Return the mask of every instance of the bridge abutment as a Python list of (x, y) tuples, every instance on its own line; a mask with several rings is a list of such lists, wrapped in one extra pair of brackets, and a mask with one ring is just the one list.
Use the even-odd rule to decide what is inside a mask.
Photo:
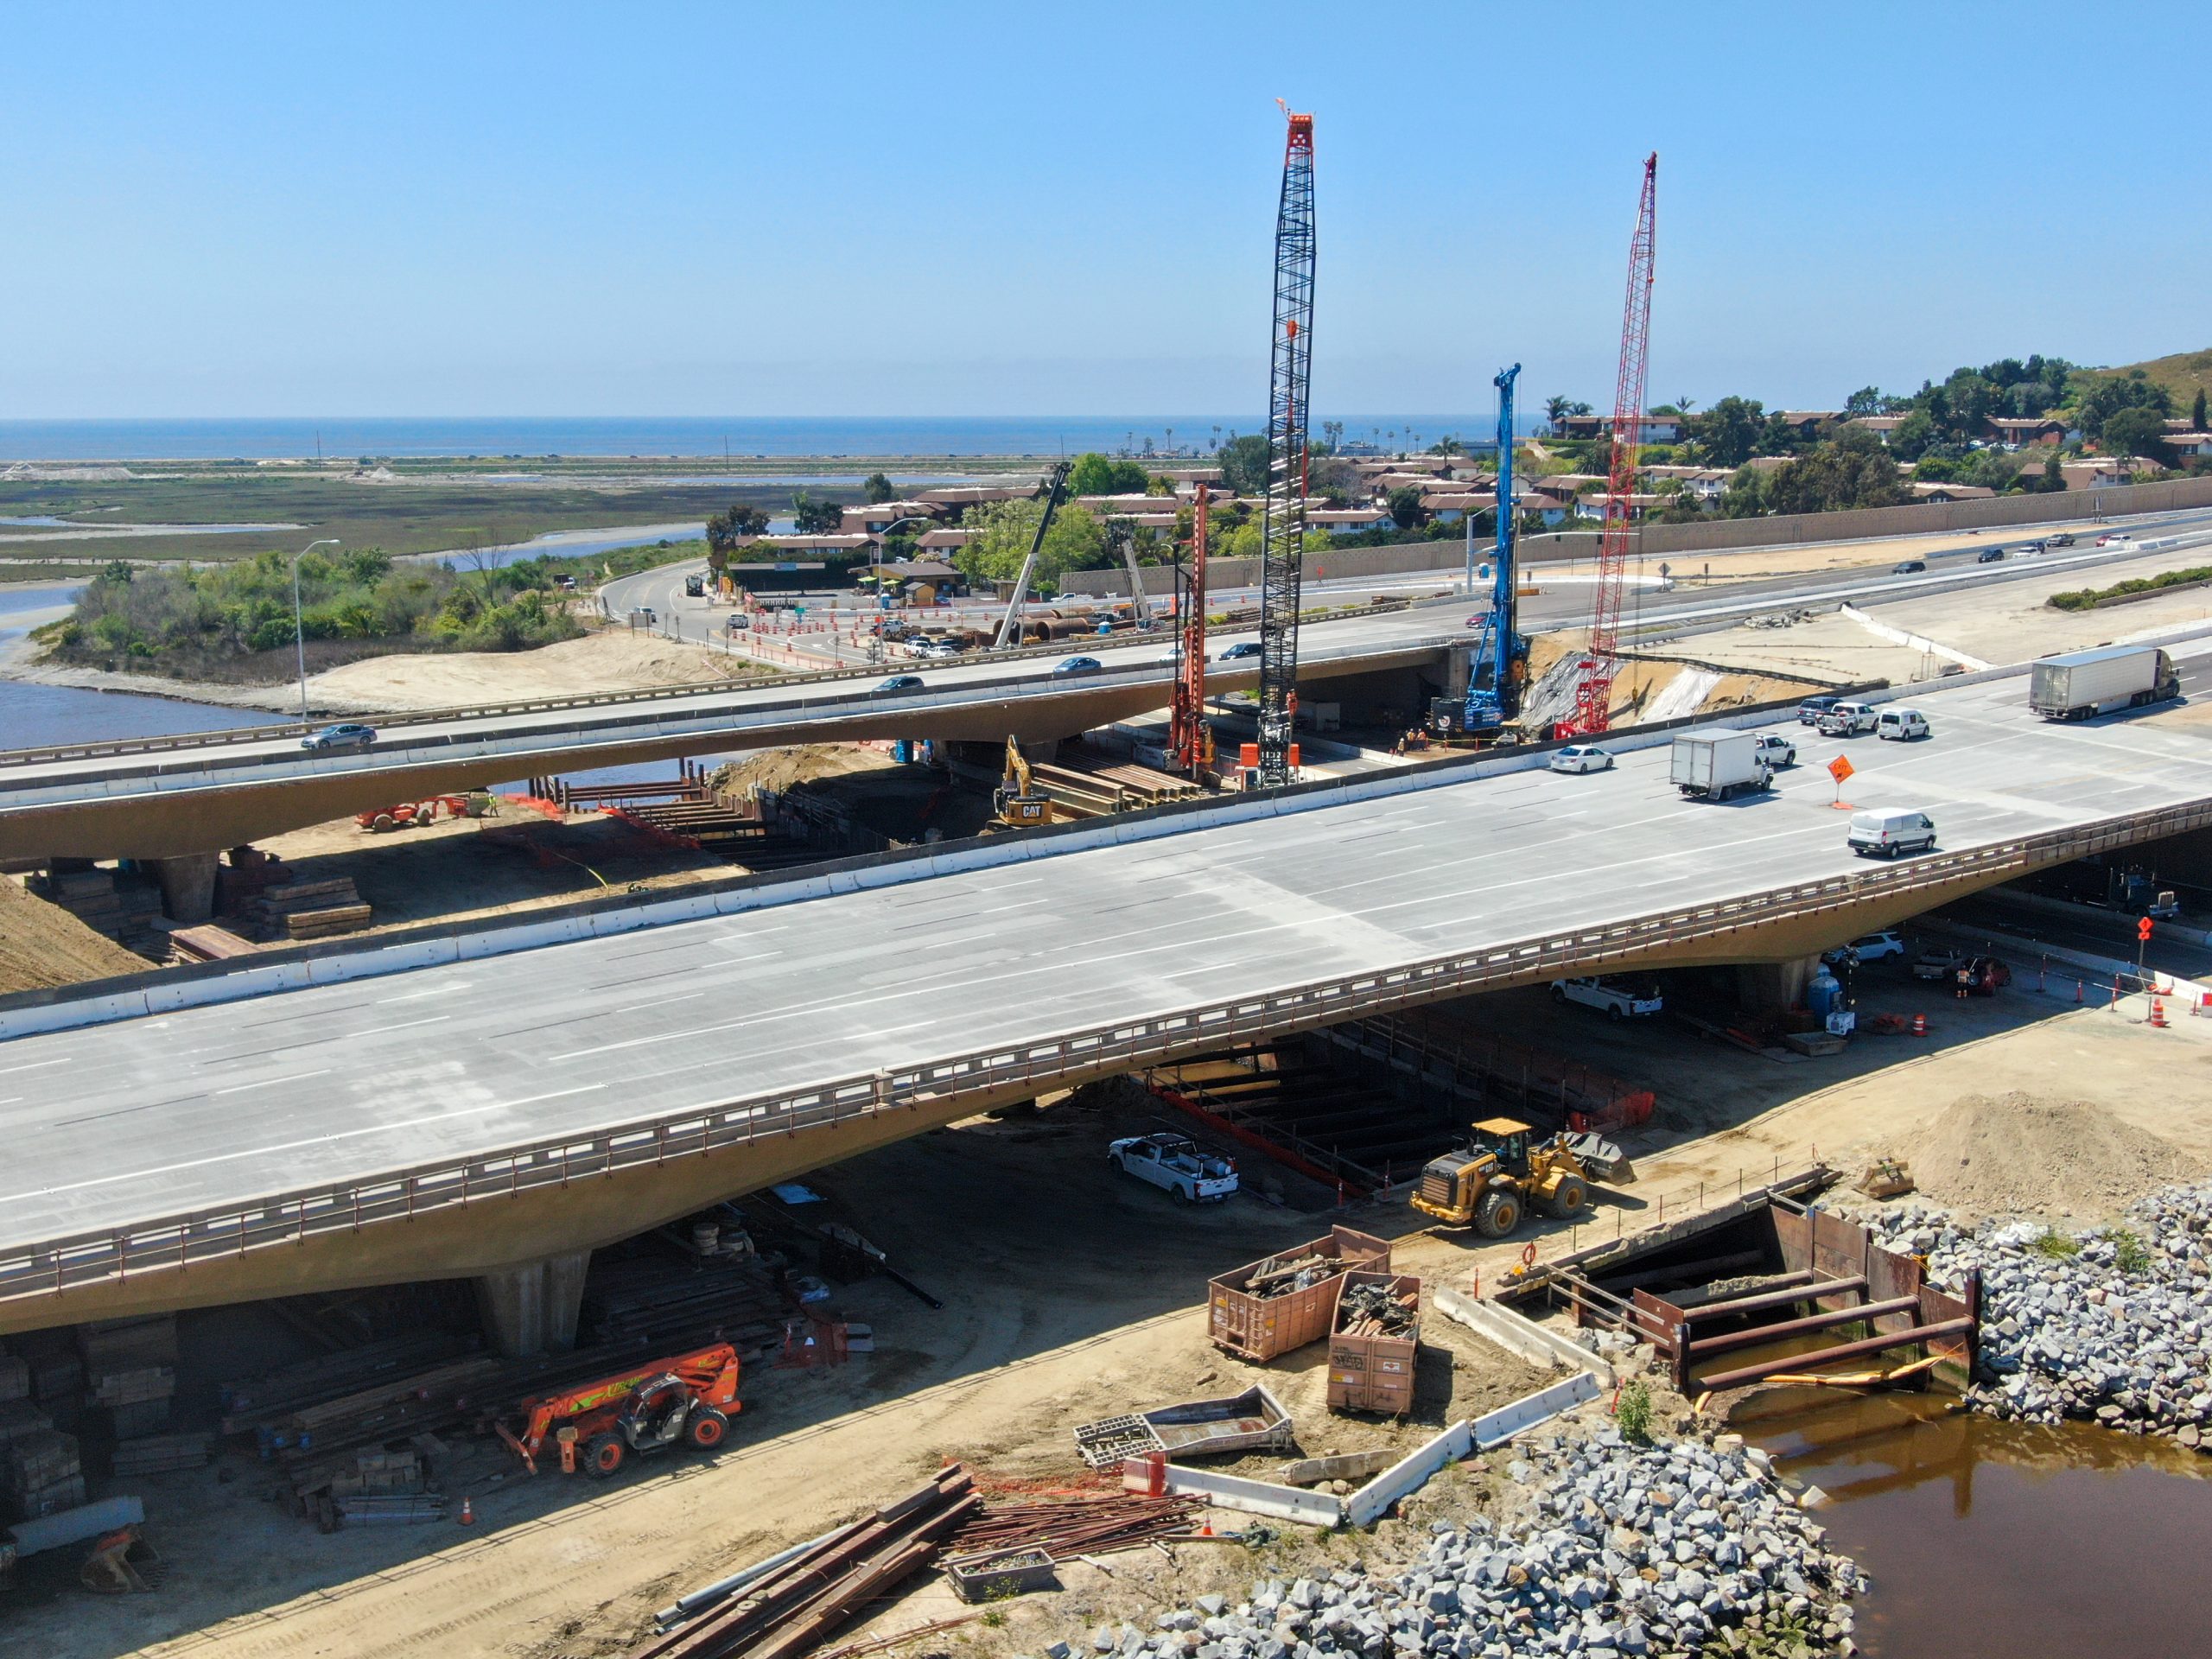
[(488, 1334), (501, 1354), (510, 1357), (569, 1351), (575, 1346), (584, 1283), (591, 1253), (588, 1249), (558, 1254), (533, 1262), (480, 1275), (474, 1281), (480, 1312)]

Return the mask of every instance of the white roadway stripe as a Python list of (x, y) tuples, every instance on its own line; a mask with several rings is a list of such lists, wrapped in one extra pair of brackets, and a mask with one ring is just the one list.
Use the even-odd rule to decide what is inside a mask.
[(604, 1090), (606, 1083), (597, 1083), (521, 1099), (461, 1109), (423, 1117), (385, 1122), (254, 1148), (237, 1150), (163, 1166), (159, 1168), (113, 1173), (79, 1182), (0, 1195), (0, 1205), (41, 1196), (77, 1192), (224, 1163), (318, 1147), (340, 1141), (418, 1128)]
[(73, 1057), (64, 1057), (58, 1058), (35, 1062), (10, 1067), (0, 1068), (0, 1075), (7, 1075), (22, 1071), (70, 1064)]
[(401, 1002), (431, 996), (440, 996), (452, 995), (472, 988), (473, 982), (461, 982), (438, 985), (433, 988), (413, 992), (402, 995), (376, 1000), (378, 1006)]
[(219, 1096), (298, 1081), (329, 1074), (334, 1068), (326, 1069), (276, 1077), (214, 1090), (213, 1094)]

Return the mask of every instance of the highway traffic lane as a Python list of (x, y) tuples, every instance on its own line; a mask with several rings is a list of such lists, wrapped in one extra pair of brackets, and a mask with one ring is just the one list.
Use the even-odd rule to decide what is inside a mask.
[[(571, 732), (589, 712), (569, 707), (394, 726), (368, 750), (304, 752), (296, 735), (164, 750), (158, 758), (165, 765), (183, 766), (201, 756), (219, 760), (221, 773), (253, 772), (257, 779), (312, 775), (321, 771), (393, 768), (438, 760), (448, 740), (511, 734), (519, 760), (524, 745)], [(864, 698), (880, 683), (871, 671), (848, 679), (796, 686), (774, 678), (734, 685), (717, 683), (695, 693), (607, 706), (609, 715), (676, 721), (760, 711), (781, 705)], [(1403, 611), (1321, 624), (1308, 634), (1308, 659), (1316, 664), (1421, 647), (1423, 642), (1453, 638), (1464, 620), (1446, 607)], [(992, 683), (1033, 684), (1062, 679), (1061, 690), (1079, 690), (1082, 683), (1055, 676), (1053, 671), (1066, 652), (1018, 660), (891, 664), (884, 671), (919, 672), (928, 690), (900, 696), (901, 706), (928, 707), (931, 695)], [(0, 800), (50, 783), (98, 777), (118, 766), (148, 765), (154, 757), (132, 755), (31, 762), (0, 769)], [(1120, 645), (1084, 645), (1079, 654), (1097, 656), (1109, 671), (1148, 674), (1167, 687), (1171, 639), (1157, 636)], [(1210, 669), (1210, 679), (1248, 678), (1255, 671), (1249, 664), (1230, 664)], [(610, 727), (607, 743), (622, 741)]]
[[(1462, 785), (1214, 832), (1203, 858), (1178, 861), (1160, 844), (1069, 855), (1020, 869), (1047, 892), (1007, 895), (986, 873), (951, 879), (942, 893), (897, 889), (659, 931), (685, 937), (615, 939), (385, 980), (16, 1043), (0, 1050), (0, 1090), (16, 1075), (35, 1094), (0, 1096), (16, 1169), (62, 1176), (108, 1164), (96, 1180), (48, 1179), (11, 1196), (0, 1230), (48, 1233), (240, 1192), (270, 1190), (575, 1130), (995, 1042), (1165, 1010), (1191, 997), (1169, 987), (1237, 977), (1240, 990), (1264, 988), (1666, 906), (1689, 878), (1713, 897), (1849, 868), (1840, 817), (1791, 784), (1774, 800), (1738, 809), (1681, 802), (1665, 784), (1663, 748), (1588, 779), (1522, 774), (1522, 798), (1507, 811)], [(1865, 795), (1936, 804), (1950, 846), (1967, 820), (1995, 836), (2056, 822), (2066, 803), (2017, 798), (1946, 808), (1916, 773), (1938, 758), (1930, 744), (1876, 769)], [(1050, 899), (1050, 919), (979, 952), (887, 951), (887, 929), (1036, 897)], [(1345, 868), (1354, 836), (1389, 834), (1393, 868), (1371, 873)], [(1658, 842), (1578, 874), (1578, 860), (1624, 829)], [(63, 1073), (85, 1109), (57, 1109), (50, 1081), (22, 1066)], [(114, 1112), (147, 1126), (148, 1140), (116, 1151)], [(668, 952), (714, 958), (695, 976), (664, 974)], [(2144, 805), (2162, 791), (2104, 775)], [(1942, 729), (1965, 730), (1983, 715), (1952, 711)], [(648, 972), (689, 988), (654, 992)], [(2147, 746), (2152, 761), (2173, 758), (2164, 741)], [(2143, 765), (2139, 741), (2117, 758)]]

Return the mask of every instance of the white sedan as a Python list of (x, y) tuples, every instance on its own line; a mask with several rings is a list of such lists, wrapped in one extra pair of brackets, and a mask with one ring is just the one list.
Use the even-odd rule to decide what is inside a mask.
[(1179, 1202), (1206, 1202), (1224, 1200), (1239, 1189), (1235, 1164), (1226, 1157), (1203, 1150), (1187, 1137), (1171, 1134), (1155, 1134), (1118, 1140), (1109, 1144), (1109, 1160), (1110, 1166), (1166, 1190)]
[(1553, 753), (1548, 763), (1549, 769), (1557, 772), (1580, 773), (1611, 769), (1615, 764), (1613, 754), (1603, 748), (1593, 745), (1569, 745)]

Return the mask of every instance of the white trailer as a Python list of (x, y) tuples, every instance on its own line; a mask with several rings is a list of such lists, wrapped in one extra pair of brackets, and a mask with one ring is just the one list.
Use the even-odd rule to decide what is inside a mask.
[(1670, 779), (1685, 797), (1723, 801), (1739, 792), (1766, 790), (1770, 785), (1771, 772), (1763, 754), (1759, 734), (1751, 731), (1714, 730), (1681, 733), (1673, 740)]
[(2166, 652), (2158, 648), (2142, 645), (2113, 645), (2039, 659), (2032, 664), (2030, 702), (2031, 710), (2046, 720), (2073, 720), (2178, 697), (2179, 682)]

